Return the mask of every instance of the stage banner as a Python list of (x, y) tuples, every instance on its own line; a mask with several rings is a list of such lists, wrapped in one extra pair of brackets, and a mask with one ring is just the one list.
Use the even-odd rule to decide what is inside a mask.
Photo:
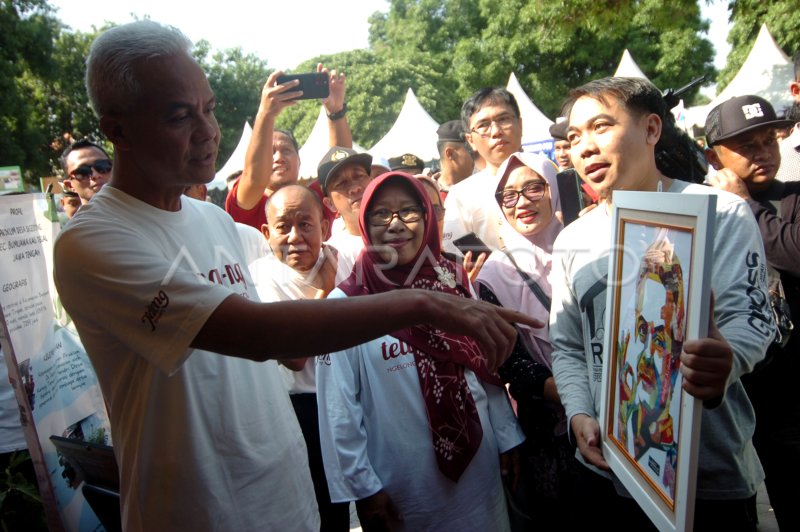
[(111, 445), (109, 421), (96, 376), (73, 324), (61, 305), (53, 283), (53, 242), (60, 228), (52, 195), (49, 201), (43, 193), (0, 196), (0, 335), (11, 382), (25, 422), (26, 440), (35, 466), (50, 530), (99, 531), (104, 529), (82, 495), (80, 475), (60, 458), (49, 438), (54, 435)]

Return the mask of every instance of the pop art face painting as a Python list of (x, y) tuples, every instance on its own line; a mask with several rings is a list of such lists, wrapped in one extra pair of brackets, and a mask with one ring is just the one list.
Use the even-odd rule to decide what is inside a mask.
[(684, 297), (689, 279), (682, 267), (682, 262), (688, 265), (691, 254), (691, 232), (637, 224), (625, 224), (626, 257), (623, 262), (623, 273), (620, 300), (626, 304), (621, 310), (616, 357), (616, 400), (614, 404), (614, 438), (656, 488), (671, 501), (675, 494), (681, 400), (680, 356), (685, 335), (686, 306)]

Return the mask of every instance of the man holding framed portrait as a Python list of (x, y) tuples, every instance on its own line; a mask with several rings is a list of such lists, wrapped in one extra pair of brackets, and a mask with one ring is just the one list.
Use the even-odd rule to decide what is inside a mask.
[[(552, 282), (551, 337), (554, 346), (553, 365), (555, 380), (569, 420), (570, 436), (577, 445), (579, 460), (587, 466), (577, 519), (587, 520), (583, 525), (614, 524), (637, 530), (652, 526), (631, 499), (617, 494), (624, 491), (611, 473), (602, 451), (599, 418), (604, 358), (606, 297), (612, 228), (610, 213), (615, 190), (703, 194), (717, 193), (714, 189), (665, 177), (656, 165), (655, 150), (669, 113), (660, 91), (648, 81), (634, 78), (603, 78), (572, 90), (562, 111), (570, 119), (567, 131), (574, 168), (601, 198), (601, 205), (566, 228), (555, 243)], [(758, 229), (744, 202), (733, 194), (718, 192), (716, 204), (711, 285), (713, 296), (707, 338), (684, 341), (678, 368), (682, 376), (683, 390), (704, 403), (700, 436), (694, 529), (756, 530), (755, 494), (764, 476), (751, 442), (755, 421), (752, 409), (739, 379), (761, 361), (774, 329), (766, 304), (765, 259)]]

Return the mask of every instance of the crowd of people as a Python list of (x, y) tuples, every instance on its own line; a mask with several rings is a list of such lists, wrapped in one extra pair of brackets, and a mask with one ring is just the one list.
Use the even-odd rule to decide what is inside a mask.
[[(382, 160), (354, 150), (347, 115), (345, 74), (317, 65), (329, 77), (330, 95), (322, 101), (328, 117), (330, 149), (318, 163), (317, 179), (308, 187), (299, 185), (299, 149), (292, 132), (274, 128), (278, 115), (298, 100), (297, 81), (278, 84), (279, 71), (266, 79), (242, 173), (232, 180), (224, 210), (202, 200), (214, 172), (219, 140), (214, 94), (180, 30), (146, 20), (108, 29), (93, 42), (87, 60), (86, 88), (114, 157), (89, 140), (76, 142), (61, 155), (65, 188), (79, 197), (80, 207), (55, 241), (54, 280), (96, 371), (108, 407), (121, 484), (121, 517), (124, 530), (350, 530), (350, 503), (354, 503), (363, 530), (544, 530), (605, 525), (643, 531), (654, 526), (611, 471), (601, 445), (600, 404), (614, 191), (716, 195), (708, 337), (685, 340), (677, 290), (669, 291), (659, 315), (642, 319), (650, 351), (671, 362), (642, 367), (660, 380), (681, 377), (683, 390), (703, 403), (694, 512), (694, 530), (756, 530), (756, 490), (764, 480), (781, 529), (800, 529), (797, 444), (800, 410), (790, 384), (799, 363), (789, 315), (800, 316), (798, 191), (799, 127), (779, 145), (775, 131), (789, 125), (759, 96), (736, 97), (712, 110), (705, 125), (709, 179), (698, 184), (696, 160), (680, 172), (694, 143), (678, 135), (662, 93), (645, 79), (603, 77), (571, 90), (553, 129), (556, 161), (523, 150), (520, 111), (514, 96), (503, 88), (479, 88), (462, 106), (461, 117), (439, 127), (440, 171), (431, 174), (413, 153)], [(582, 212), (565, 224), (558, 177), (565, 172), (579, 176)], [(669, 431), (655, 422), (641, 424), (646, 447)], [(800, 102), (800, 53), (791, 91)]]

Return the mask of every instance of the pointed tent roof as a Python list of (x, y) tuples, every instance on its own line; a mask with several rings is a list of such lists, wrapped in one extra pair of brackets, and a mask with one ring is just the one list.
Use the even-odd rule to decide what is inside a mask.
[(509, 76), (509, 80), (506, 89), (513, 94), (516, 99), (519, 106), (523, 125), (522, 140), (523, 146), (533, 143), (551, 139), (549, 128), (553, 123), (530, 99), (521, 86), (513, 71)]
[(769, 101), (778, 113), (785, 107), (791, 105), (793, 100), (789, 91), (789, 85), (794, 79), (793, 63), (775, 42), (768, 30), (766, 24), (762, 24), (758, 35), (750, 52), (736, 75), (720, 94), (715, 97), (709, 104), (689, 109), (690, 121), (699, 125), (703, 125), (709, 111), (723, 102), (733, 97), (750, 94), (759, 96)]
[(436, 144), (438, 139), (437, 130), (439, 125), (425, 110), (419, 102), (411, 88), (409, 88), (401, 110), (395, 122), (387, 134), (368, 151), (375, 157), (391, 158), (410, 152), (426, 161), (439, 158)]
[(650, 81), (642, 71), (634, 60), (628, 49), (624, 49), (623, 53), (617, 69), (614, 74), (614, 77), (629, 77), (640, 78)]
[[(313, 128), (306, 141), (299, 151), (300, 162), (299, 177), (303, 178), (316, 177), (319, 163), (321, 159), (329, 149), (329, 140), (328, 119), (324, 106), (320, 106), (320, 112)], [(353, 149), (359, 152), (363, 152), (364, 148), (353, 142)]]
[(235, 172), (242, 170), (244, 167), (245, 156), (252, 134), (252, 128), (246, 120), (243, 131), (237, 146), (225, 164), (216, 173), (214, 178), (207, 186), (208, 189), (227, 189), (226, 178)]

